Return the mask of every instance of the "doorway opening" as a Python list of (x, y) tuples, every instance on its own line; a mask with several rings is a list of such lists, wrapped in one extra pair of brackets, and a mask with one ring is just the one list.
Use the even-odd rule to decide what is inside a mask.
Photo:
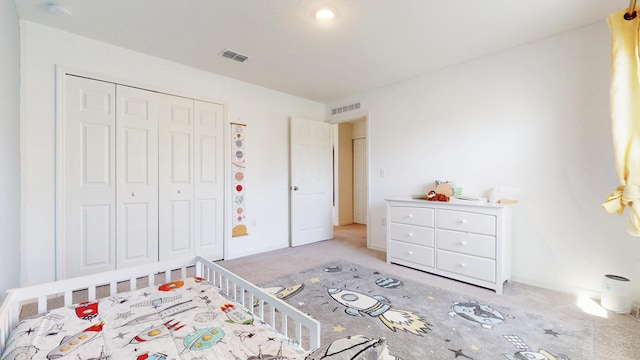
[(335, 123), (334, 138), (334, 197), (335, 201), (334, 212), (334, 224), (338, 232), (341, 228), (353, 230), (357, 229), (360, 234), (358, 238), (367, 238), (368, 206), (368, 181), (367, 170), (368, 166), (367, 125), (367, 115), (363, 115)]

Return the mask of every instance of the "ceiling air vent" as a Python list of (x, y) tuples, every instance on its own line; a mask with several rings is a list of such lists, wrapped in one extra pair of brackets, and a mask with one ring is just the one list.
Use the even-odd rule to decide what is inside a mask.
[(335, 108), (332, 109), (332, 115), (336, 115), (350, 111), (356, 110), (360, 109), (360, 101), (356, 103), (339, 107)]
[(224, 49), (219, 55), (226, 58), (234, 60), (239, 62), (243, 62), (247, 60), (248, 56), (239, 53), (228, 49)]

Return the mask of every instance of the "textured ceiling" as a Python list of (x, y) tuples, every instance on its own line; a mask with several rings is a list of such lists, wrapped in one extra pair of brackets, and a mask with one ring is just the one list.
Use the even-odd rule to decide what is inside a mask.
[[(628, 7), (628, 0), (546, 0), (524, 1), (500, 0), (170, 0), (59, 0), (71, 9), (72, 16), (55, 16), (46, 10), (46, 0), (15, 0), (20, 19), (38, 23), (211, 72), (320, 102), (326, 102), (373, 89), (530, 42), (606, 20), (607, 14)], [(324, 6), (332, 8), (337, 14), (332, 22), (319, 22), (314, 17), (315, 11)], [(225, 47), (249, 56), (248, 60), (241, 63), (217, 56)]]

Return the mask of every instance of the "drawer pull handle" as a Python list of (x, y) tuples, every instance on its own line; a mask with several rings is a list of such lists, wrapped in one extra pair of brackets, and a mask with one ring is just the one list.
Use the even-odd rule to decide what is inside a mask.
[(460, 266), (461, 268), (465, 268), (466, 266), (465, 262), (464, 264), (463, 262)]
[(413, 233), (411, 232), (409, 232), (408, 235), (408, 237), (413, 237)]
[(461, 224), (466, 224), (467, 222), (467, 220), (465, 219), (463, 219), (461, 220), (460, 221)]
[(465, 241), (461, 241), (460, 244), (462, 246), (466, 246), (467, 242)]
[(413, 255), (413, 251), (409, 251), (408, 254), (409, 255)]
[(406, 216), (411, 219), (412, 217), (413, 219), (413, 213), (412, 215), (411, 213)]

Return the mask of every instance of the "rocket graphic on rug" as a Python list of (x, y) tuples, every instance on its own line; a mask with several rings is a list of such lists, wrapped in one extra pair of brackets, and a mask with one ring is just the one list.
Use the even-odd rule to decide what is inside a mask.
[(399, 329), (420, 336), (430, 330), (431, 325), (421, 316), (412, 312), (398, 309), (392, 309), (387, 299), (378, 295), (370, 296), (350, 290), (331, 288), (327, 290), (330, 296), (337, 302), (346, 307), (345, 312), (350, 315), (355, 316), (362, 316), (366, 314), (372, 317), (376, 317), (380, 319), (384, 325), (394, 332)]

